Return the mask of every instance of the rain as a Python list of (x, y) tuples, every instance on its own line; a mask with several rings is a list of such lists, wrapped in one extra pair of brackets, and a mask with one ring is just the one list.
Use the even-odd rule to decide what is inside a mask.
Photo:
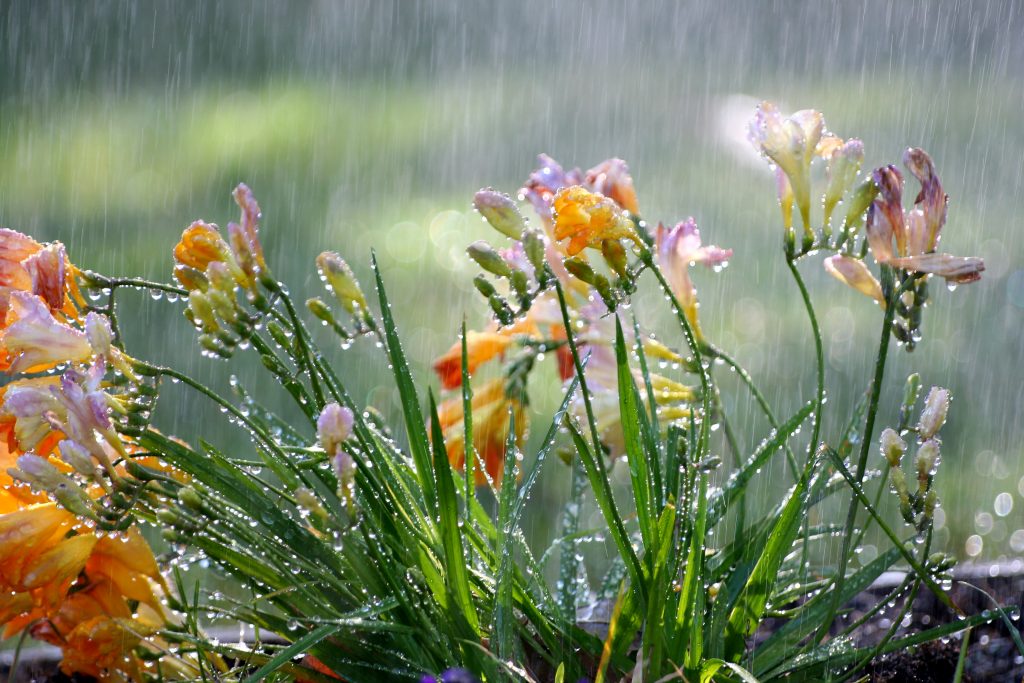
[[(747, 366), (779, 415), (790, 415), (814, 396), (814, 348), (797, 290), (786, 272), (773, 176), (746, 139), (746, 124), (760, 100), (776, 101), (784, 112), (812, 107), (824, 113), (829, 131), (865, 141), (865, 169), (897, 161), (908, 144), (930, 152), (951, 200), (941, 248), (986, 259), (982, 280), (950, 291), (934, 282), (923, 320), (924, 338), (913, 352), (893, 348), (878, 425), (895, 424), (905, 376), (919, 371), (923, 387), (946, 386), (953, 395), (935, 487), (940, 497), (935, 545), (965, 560), (1002, 560), (1024, 554), (1024, 242), (1018, 238), (1024, 206), (1024, 9), (1015, 1), (949, 2), (646, 2), (344, 2), (43, 2), (7, 0), (0, 16), (0, 225), (65, 244), (76, 265), (104, 273), (169, 281), (174, 243), (195, 218), (223, 225), (237, 216), (229, 192), (241, 181), (253, 188), (263, 210), (261, 233), (269, 265), (298, 301), (324, 294), (313, 261), (323, 249), (340, 252), (363, 284), (371, 284), (370, 253), (377, 257), (421, 395), (438, 388), (430, 363), (456, 340), (461, 322), (479, 330), (491, 311), (471, 284), (478, 267), (465, 254), (466, 245), (495, 235), (471, 207), (474, 191), (490, 186), (515, 195), (542, 154), (585, 169), (613, 156), (628, 161), (645, 220), (673, 224), (693, 215), (706, 242), (734, 249), (726, 270), (694, 270), (703, 331)], [(127, 347), (226, 391), (233, 376), (268, 407), (294, 418), (298, 410), (252, 356), (220, 361), (202, 357), (180, 301), (158, 292), (123, 299), (119, 313)], [(877, 305), (834, 281), (812, 255), (801, 265), (822, 323), (829, 394), (823, 438), (834, 438), (869, 385), (880, 318)], [(396, 424), (401, 410), (384, 354), (367, 339), (343, 348), (324, 330), (320, 340), (352, 394)], [(247, 438), (217, 410), (171, 385), (155, 416), (160, 428), (230, 448), (249, 449)], [(557, 531), (551, 520), (567, 499), (570, 469), (553, 457), (533, 494), (524, 522), (532, 546), (545, 549)], [(752, 452), (769, 431), (756, 407), (730, 376), (723, 384), (744, 450)], [(668, 346), (686, 347), (666, 316), (659, 292), (650, 286), (636, 293), (628, 311)], [(562, 397), (550, 367), (530, 384), (534, 424), (525, 458), (530, 459)], [(762, 470), (751, 505), (766, 510), (791, 486), (781, 459)], [(583, 546), (595, 575), (615, 549), (604, 535), (593, 534)], [(603, 525), (598, 510), (588, 502), (576, 522), (582, 531)], [(879, 539), (869, 538), (858, 561), (870, 562)], [(629, 473), (617, 466), (612, 477), (623, 488)]]

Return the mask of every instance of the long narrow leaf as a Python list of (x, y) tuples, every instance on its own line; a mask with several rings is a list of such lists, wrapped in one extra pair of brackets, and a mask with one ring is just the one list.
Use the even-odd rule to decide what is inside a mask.
[(387, 297), (381, 274), (375, 256), (372, 256), (372, 264), (377, 288), (386, 348), (399, 394), (411, 452), (421, 487), (430, 510), (436, 510), (436, 499), (426, 427), (424, 422), (418, 397), (400, 341)]

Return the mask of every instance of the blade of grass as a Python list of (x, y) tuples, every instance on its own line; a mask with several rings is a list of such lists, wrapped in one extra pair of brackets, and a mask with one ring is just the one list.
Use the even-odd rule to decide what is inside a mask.
[(786, 504), (777, 520), (760, 557), (742, 591), (729, 617), (724, 634), (725, 644), (725, 660), (739, 663), (746, 649), (746, 639), (755, 631), (763, 616), (772, 590), (776, 582), (780, 566), (792, 547), (804, 515), (806, 499), (806, 490), (817, 459), (811, 457), (805, 467), (800, 479), (791, 492)]
[(447, 588), (452, 592), (454, 614), (456, 623), (464, 621), (471, 635), (477, 635), (479, 631), (479, 621), (470, 591), (465, 555), (460, 531), (458, 498), (439, 420), (435, 401), (431, 391), (429, 397), (434, 455), (433, 464), (437, 487), (438, 509), (438, 521), (446, 563), (445, 571)]
[(500, 558), (495, 583), (495, 594), (491, 640), (491, 644), (497, 657), (503, 660), (522, 660), (521, 653), (516, 651), (515, 628), (515, 620), (512, 611), (512, 591), (514, 574), (512, 570), (514, 555), (514, 536), (515, 527), (511, 525), (511, 521), (516, 484), (514, 471), (516, 459), (515, 434), (515, 412), (509, 409), (509, 430), (505, 445), (504, 466), (498, 504), (497, 533), (497, 548)]
[(297, 655), (305, 652), (315, 645), (339, 631), (343, 626), (337, 625), (325, 624), (313, 630), (276, 653), (270, 660), (254, 673), (245, 679), (244, 683), (257, 683), (289, 662)]
[(420, 484), (429, 510), (437, 511), (435, 484), (433, 480), (427, 433), (418, 397), (397, 331), (376, 257), (372, 254), (371, 261), (376, 283), (381, 314), (385, 345), (400, 398), (410, 448)]
[(657, 520), (652, 501), (656, 498), (648, 465), (648, 457), (641, 442), (640, 428), (638, 419), (640, 408), (637, 392), (628, 363), (626, 347), (620, 319), (616, 314), (615, 319), (616, 326), (615, 351), (621, 428), (634, 499), (637, 518), (643, 543), (647, 553), (648, 571), (651, 571), (650, 561), (656, 551), (653, 537), (656, 532), (651, 520)]

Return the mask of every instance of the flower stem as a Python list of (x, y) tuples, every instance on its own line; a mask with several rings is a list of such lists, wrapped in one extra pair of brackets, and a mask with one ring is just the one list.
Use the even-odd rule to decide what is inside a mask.
[(798, 287), (809, 319), (815, 344), (816, 364), (816, 393), (813, 425), (811, 438), (808, 448), (808, 459), (812, 458), (817, 449), (821, 425), (825, 391), (824, 380), (825, 373), (822, 338), (818, 322), (810, 296), (803, 279), (799, 272), (794, 259), (787, 259), (787, 263)]

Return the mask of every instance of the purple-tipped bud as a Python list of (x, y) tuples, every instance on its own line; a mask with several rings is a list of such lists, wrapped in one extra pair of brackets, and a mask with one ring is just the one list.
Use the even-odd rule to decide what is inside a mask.
[(354, 416), (351, 410), (336, 403), (328, 403), (317, 419), (317, 432), (321, 445), (328, 454), (335, 455), (344, 441), (350, 436), (354, 422)]
[(950, 391), (940, 387), (933, 387), (927, 396), (918, 427), (921, 438), (929, 439), (935, 435), (943, 425), (946, 419), (950, 398)]

